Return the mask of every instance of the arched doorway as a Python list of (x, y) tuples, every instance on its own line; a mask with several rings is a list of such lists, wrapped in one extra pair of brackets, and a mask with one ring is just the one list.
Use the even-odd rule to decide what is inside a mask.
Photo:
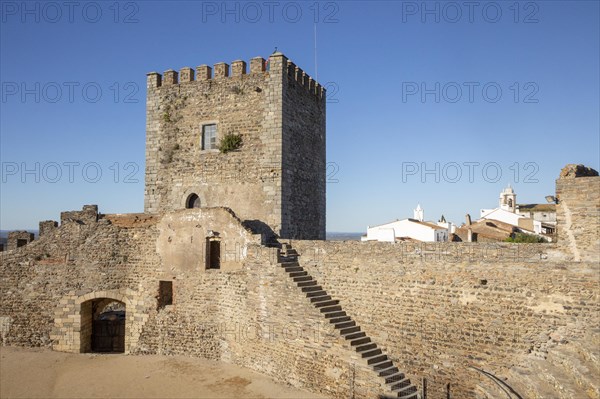
[(200, 199), (198, 195), (194, 193), (193, 193), (188, 196), (188, 197), (186, 201), (186, 208), (189, 209), (195, 208), (199, 208), (201, 207), (201, 203)]
[(125, 336), (126, 306), (123, 302), (110, 298), (97, 298), (81, 303), (81, 344), (82, 352), (123, 353), (125, 350)]

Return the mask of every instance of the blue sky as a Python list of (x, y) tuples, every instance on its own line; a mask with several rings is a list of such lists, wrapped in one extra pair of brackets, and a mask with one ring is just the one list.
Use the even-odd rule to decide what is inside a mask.
[(144, 199), (145, 73), (269, 55), (275, 47), (315, 77), (314, 34), (316, 21), (318, 80), (330, 88), (327, 115), (327, 227), (328, 231), (364, 231), (367, 226), (410, 216), (418, 202), (425, 210), (426, 219), (437, 220), (443, 213), (447, 219), (462, 224), (466, 213), (477, 216), (480, 208), (495, 207), (500, 190), (509, 183), (516, 189), (518, 203), (544, 202), (544, 196), (554, 193), (554, 182), (565, 163), (583, 163), (598, 170), (600, 141), (599, 67), (599, 1), (476, 2), (471, 8), (463, 2), (199, 2), (157, 1), (111, 2), (41, 2), (1, 1), (0, 60), (2, 89), (0, 127), (2, 174), (0, 197), (0, 229), (36, 228), (39, 220), (58, 219), (60, 211), (78, 209), (84, 204), (98, 204), (103, 213), (142, 212)]

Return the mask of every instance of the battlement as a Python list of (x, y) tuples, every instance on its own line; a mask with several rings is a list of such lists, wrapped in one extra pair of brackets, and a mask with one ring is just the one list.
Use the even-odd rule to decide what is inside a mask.
[[(242, 78), (249, 73), (247, 69), (248, 64), (242, 60), (235, 60), (229, 64), (222, 62), (214, 64), (212, 68), (205, 64), (198, 66), (195, 70), (190, 67), (183, 67), (178, 72), (172, 69), (165, 71), (162, 75), (157, 72), (149, 72), (147, 75), (147, 89), (166, 87), (194, 82), (213, 81), (230, 78)], [(249, 74), (252, 75), (272, 73), (270, 66), (275, 64), (282, 65), (283, 74), (287, 76), (290, 81), (295, 82), (320, 99), (324, 99), (326, 95), (326, 89), (281, 53), (273, 53), (267, 61), (261, 57), (255, 57), (250, 60)]]

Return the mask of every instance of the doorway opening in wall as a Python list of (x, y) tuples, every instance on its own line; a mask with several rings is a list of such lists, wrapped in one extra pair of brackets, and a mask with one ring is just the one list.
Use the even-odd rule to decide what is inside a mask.
[(81, 324), (80, 337), (81, 352), (118, 353), (123, 353), (125, 350), (125, 332), (126, 310), (125, 303), (111, 298), (98, 298), (82, 303), (81, 314)]
[(221, 253), (220, 248), (220, 240), (215, 237), (210, 237), (206, 239), (206, 269), (220, 269), (220, 262), (221, 258), (220, 253)]
[(17, 239), (17, 248), (22, 247), (26, 245), (27, 245), (28, 241), (27, 239)]
[(188, 197), (186, 201), (186, 209), (199, 208), (201, 207), (201, 203), (200, 199), (198, 195), (194, 193), (193, 193), (188, 196)]

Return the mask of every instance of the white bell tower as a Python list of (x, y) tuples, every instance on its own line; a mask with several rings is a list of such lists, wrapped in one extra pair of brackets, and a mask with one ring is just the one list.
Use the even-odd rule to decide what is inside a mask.
[(413, 212), (413, 218), (419, 221), (424, 221), (424, 211), (420, 206), (420, 204), (419, 203), (417, 207)]
[(516, 194), (510, 184), (500, 193), (499, 201), (499, 205), (501, 209), (514, 213), (516, 209)]

